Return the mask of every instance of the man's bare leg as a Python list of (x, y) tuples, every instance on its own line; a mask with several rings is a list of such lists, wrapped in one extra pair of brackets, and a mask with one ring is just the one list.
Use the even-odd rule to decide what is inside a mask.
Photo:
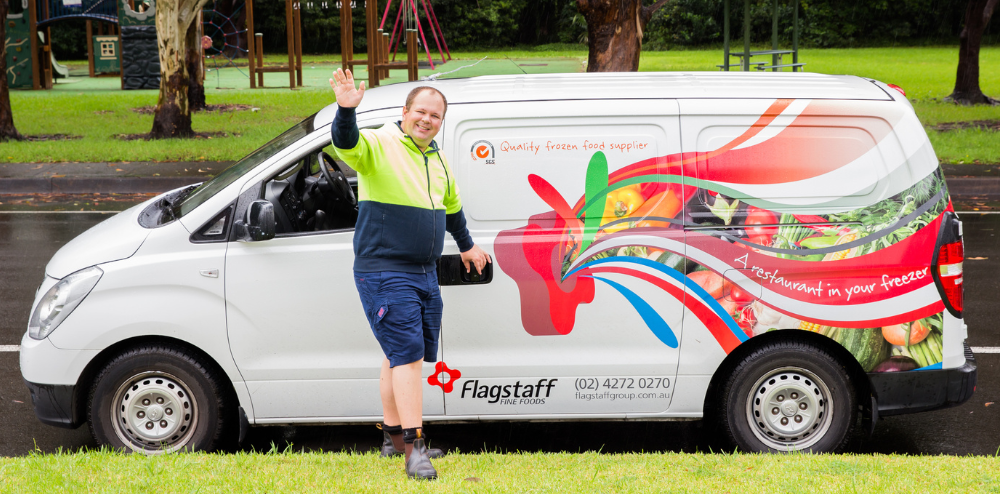
[(409, 364), (395, 366), (392, 370), (393, 393), (397, 411), (403, 427), (404, 439), (405, 468), (408, 476), (412, 478), (433, 479), (438, 475), (429, 460), (429, 452), (426, 447), (422, 433), (422, 383), (421, 375), (423, 359)]
[(400, 426), (401, 422), (396, 403), (393, 391), (393, 370), (390, 366), (389, 360), (384, 357), (380, 374), (380, 392), (383, 409), (383, 423), (387, 426)]
[[(423, 358), (413, 363), (397, 366), (391, 369), (392, 393), (398, 418), (404, 429), (422, 427), (422, 381), (421, 377)], [(382, 406), (386, 406), (384, 397)], [(390, 419), (387, 414), (386, 420)]]

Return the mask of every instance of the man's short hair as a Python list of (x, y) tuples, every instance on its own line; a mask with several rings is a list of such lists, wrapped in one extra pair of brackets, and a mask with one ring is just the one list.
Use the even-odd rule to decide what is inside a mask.
[(441, 98), (444, 103), (444, 113), (446, 113), (448, 104), (447, 100), (443, 93), (437, 89), (433, 87), (427, 86), (421, 86), (411, 90), (406, 98), (405, 102), (405, 106), (408, 110), (412, 106), (414, 99), (421, 93), (427, 90), (432, 91), (438, 94)]

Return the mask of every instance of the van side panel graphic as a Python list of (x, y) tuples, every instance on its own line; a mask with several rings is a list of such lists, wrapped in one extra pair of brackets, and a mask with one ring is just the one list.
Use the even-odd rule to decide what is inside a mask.
[[(656, 338), (675, 349), (679, 339), (652, 303), (637, 295), (640, 284), (652, 285), (680, 301), (727, 353), (749, 338), (769, 331), (795, 329), (811, 331), (834, 339), (850, 351), (868, 372), (940, 368), (942, 360), (943, 304), (930, 271), (942, 215), (952, 207), (939, 168), (922, 162), (918, 151), (928, 143), (905, 143), (909, 154), (871, 173), (861, 173), (873, 157), (888, 153), (893, 126), (912, 124), (899, 108), (887, 106), (879, 118), (856, 117), (850, 102), (776, 100), (749, 129), (715, 149), (644, 159), (609, 174), (605, 152), (594, 152), (582, 180), (584, 195), (571, 204), (542, 175), (528, 175), (528, 186), (553, 210), (532, 216), (525, 227), (500, 232), (496, 240), (496, 258), (501, 269), (515, 280), (520, 292), (522, 325), (530, 335), (568, 335), (574, 328), (578, 305), (595, 302), (595, 281), (611, 287), (630, 303)], [(869, 191), (884, 199), (857, 204)], [(851, 133), (870, 137), (871, 142), (853, 138)], [(687, 229), (684, 241), (679, 240), (677, 229)], [(750, 164), (767, 162), (767, 170)], [(926, 175), (910, 177), (913, 170)]]

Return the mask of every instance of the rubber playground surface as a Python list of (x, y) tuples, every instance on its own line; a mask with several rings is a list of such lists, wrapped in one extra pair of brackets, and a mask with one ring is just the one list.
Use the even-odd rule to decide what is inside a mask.
[[(439, 64), (440, 56), (435, 61), (435, 69), (421, 68), (419, 74), (421, 78), (437, 73), (444, 73), (460, 69), (455, 72), (440, 76), (440, 78), (456, 78), (486, 75), (560, 73), (583, 71), (582, 60), (577, 58), (533, 58), (517, 59), (488, 57), (484, 60), (470, 59), (453, 59), (444, 64)], [(247, 66), (235, 67), (223, 60), (206, 59), (206, 72), (204, 84), (206, 91), (229, 91), (250, 90)], [(53, 91), (89, 92), (94, 91), (121, 91), (120, 77), (113, 76), (88, 77), (86, 65), (79, 65), (75, 62), (70, 64), (70, 78), (55, 80)], [(303, 87), (295, 89), (308, 91), (319, 90), (329, 90), (329, 80), (333, 71), (340, 67), (339, 58), (309, 63), (303, 62)], [(273, 72), (264, 74), (264, 89), (288, 89), (289, 79), (287, 72)], [(383, 85), (406, 81), (406, 69), (390, 71), (390, 78), (382, 80)], [(362, 66), (357, 66), (354, 73), (356, 81), (367, 80), (367, 70)], [(155, 90), (136, 90), (131, 93), (156, 92)], [(427, 58), (422, 58), (422, 68)], [(362, 53), (355, 58), (364, 58)]]

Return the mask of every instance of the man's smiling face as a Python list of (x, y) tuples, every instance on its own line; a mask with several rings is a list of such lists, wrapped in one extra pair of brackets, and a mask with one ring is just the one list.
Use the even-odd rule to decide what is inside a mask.
[(402, 121), (401, 125), (403, 132), (412, 137), (413, 141), (422, 149), (426, 148), (438, 133), (442, 124), (446, 107), (444, 101), (439, 94), (431, 90), (424, 90), (414, 97), (413, 101), (409, 108), (403, 107)]

